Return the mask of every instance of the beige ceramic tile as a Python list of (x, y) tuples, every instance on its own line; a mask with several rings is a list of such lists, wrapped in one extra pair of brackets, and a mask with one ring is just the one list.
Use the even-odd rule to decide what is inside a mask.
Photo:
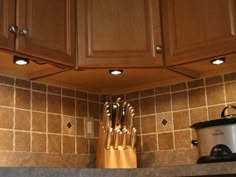
[(155, 133), (156, 131), (156, 124), (155, 115), (151, 115), (149, 116), (141, 117), (142, 132), (143, 134), (148, 133)]
[(73, 136), (63, 136), (63, 154), (75, 154), (75, 137)]
[(61, 96), (48, 94), (48, 112), (53, 113), (61, 113)]
[(223, 85), (217, 85), (213, 86), (207, 87), (207, 99), (208, 105), (212, 105), (217, 104), (224, 103), (225, 99), (224, 101), (224, 89)]
[(42, 134), (32, 133), (32, 152), (46, 152), (46, 134)]
[(13, 127), (13, 109), (11, 108), (6, 108), (0, 107), (0, 128), (12, 129)]
[(76, 116), (81, 117), (87, 116), (87, 109), (88, 111), (87, 105), (87, 101), (81, 100), (76, 100)]
[(89, 117), (94, 117), (92, 118), (98, 119), (99, 117), (99, 104), (94, 102), (89, 102), (89, 108), (88, 106), (89, 112)]
[(76, 128), (77, 126), (76, 131), (77, 133), (75, 134), (82, 136), (84, 136), (84, 119), (82, 118), (77, 118), (76, 121), (77, 119), (76, 124)]
[(154, 111), (155, 103), (154, 105), (155, 101), (154, 103), (154, 97), (148, 97), (150, 98), (145, 98), (141, 99), (140, 104), (141, 102), (141, 113), (142, 117), (144, 115), (152, 114), (156, 111)]
[(189, 128), (190, 126), (189, 118), (189, 114), (188, 111), (178, 111), (180, 112), (175, 112), (173, 113), (173, 117), (174, 129), (176, 130)]
[(152, 134), (154, 135), (144, 135), (142, 136), (143, 140), (143, 150), (144, 152), (153, 151), (157, 151), (157, 145), (156, 138), (156, 134)]
[(45, 113), (33, 112), (32, 113), (32, 131), (45, 132), (46, 132), (46, 115)]
[(158, 134), (158, 138), (159, 150), (172, 150), (174, 148), (173, 141), (173, 133), (171, 132), (167, 133), (162, 133)]
[(1, 139), (0, 144), (0, 150), (4, 150), (2, 151), (6, 150), (11, 151), (13, 150), (13, 132), (11, 131), (6, 131), (0, 130), (0, 141)]
[(173, 110), (179, 110), (186, 109), (188, 108), (187, 99), (187, 93), (185, 90), (184, 92), (180, 92), (174, 93), (172, 95), (172, 106)]
[(192, 130), (185, 130), (181, 131), (176, 131), (175, 134), (175, 149), (188, 148), (192, 147), (191, 146), (191, 140), (190, 131)]
[(226, 83), (225, 85), (226, 99), (227, 102), (231, 102), (236, 101), (236, 82), (231, 82), (233, 83)]
[(205, 106), (206, 105), (205, 90), (204, 88), (197, 88), (199, 89), (194, 89), (189, 91), (189, 104), (190, 108)]
[(77, 137), (77, 154), (88, 154), (88, 140), (84, 138), (80, 137)]
[(60, 154), (61, 152), (61, 135), (53, 135), (49, 134), (48, 137), (48, 152), (51, 153), (55, 153)]
[(21, 151), (30, 152), (30, 133), (28, 132), (15, 132), (15, 150), (17, 151)]
[(17, 88), (16, 89), (15, 104), (16, 108), (30, 109), (30, 103), (31, 97), (30, 90), (23, 89)]
[(61, 115), (48, 114), (48, 132), (53, 133), (62, 133), (61, 126)]
[(31, 121), (30, 111), (20, 110), (16, 110), (15, 113), (15, 129), (18, 130), (28, 130), (29, 132), (30, 128), (30, 119)]
[(13, 104), (13, 97), (14, 91), (13, 87), (0, 85), (0, 94), (3, 95), (0, 100), (0, 105), (7, 106), (11, 106), (12, 108)]
[(201, 108), (199, 108), (190, 110), (191, 120), (191, 124), (197, 123), (199, 122), (206, 121), (207, 119), (207, 108), (205, 107)]
[(32, 110), (44, 112), (46, 111), (46, 93), (38, 92), (33, 91), (32, 94)]
[(162, 94), (164, 95), (160, 95), (156, 96), (156, 112), (158, 113), (171, 111), (171, 99), (170, 94)]
[(63, 105), (62, 103), (63, 111), (63, 115), (75, 116), (75, 99), (66, 97), (63, 97)]

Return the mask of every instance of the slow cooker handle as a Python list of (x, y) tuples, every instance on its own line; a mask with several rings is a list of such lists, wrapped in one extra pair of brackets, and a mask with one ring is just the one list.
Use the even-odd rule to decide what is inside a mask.
[(195, 146), (197, 146), (198, 145), (198, 141), (196, 140), (192, 140), (191, 143)]
[(235, 109), (236, 111), (236, 106), (228, 105), (230, 106), (227, 106), (223, 109), (221, 114), (221, 118), (226, 118), (227, 116), (225, 114), (226, 109), (231, 108)]

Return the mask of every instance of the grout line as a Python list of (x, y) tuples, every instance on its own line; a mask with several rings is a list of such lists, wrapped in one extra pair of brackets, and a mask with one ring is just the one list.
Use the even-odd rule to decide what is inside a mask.
[(32, 88), (32, 82), (30, 82), (30, 152), (34, 151), (33, 150), (33, 140), (32, 125), (32, 91), (33, 93)]
[[(170, 94), (170, 109), (171, 115), (172, 127), (172, 131), (171, 132), (173, 137), (172, 141), (173, 145), (173, 150), (175, 150), (175, 132), (174, 134), (175, 129), (174, 124), (173, 109), (173, 96), (172, 98), (173, 94), (170, 84), (169, 86)], [(165, 132), (167, 132), (166, 130)]]
[(16, 108), (15, 110), (16, 106), (16, 87), (15, 89), (16, 78), (14, 78), (13, 94), (13, 141), (12, 139), (13, 143), (12, 141), (13, 145), (13, 152), (15, 152), (16, 146), (16, 136), (15, 132), (16, 126)]
[[(187, 100), (188, 112), (188, 116), (189, 126), (188, 124), (189, 128), (188, 129), (190, 133), (190, 137), (189, 137), (191, 141), (193, 134), (192, 136), (192, 132), (190, 128), (190, 127), (192, 120), (191, 122), (192, 118), (191, 120), (191, 115), (190, 111), (191, 111), (190, 105), (190, 101), (189, 92), (191, 90), (187, 89)], [(192, 144), (190, 144), (190, 147), (192, 147)]]
[(48, 85), (46, 85), (46, 152), (49, 153), (49, 143), (48, 128)]
[(159, 150), (159, 144), (158, 134), (158, 130), (157, 126), (158, 128), (157, 123), (157, 105), (155, 93), (155, 88), (154, 91), (154, 109), (155, 123), (155, 128), (156, 142), (156, 148), (158, 152)]

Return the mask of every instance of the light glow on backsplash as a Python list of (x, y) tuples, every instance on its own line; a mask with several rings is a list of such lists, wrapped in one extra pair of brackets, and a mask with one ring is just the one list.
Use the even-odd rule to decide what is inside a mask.
[[(99, 124), (99, 120), (103, 104), (106, 100), (106, 96), (98, 93), (92, 93), (29, 81), (11, 77), (0, 75), (0, 152), (1, 157), (0, 166), (40, 166), (63, 167), (95, 167), (95, 155), (97, 146)], [(127, 101), (132, 105), (135, 111), (134, 125), (137, 129), (138, 133), (137, 145), (138, 159), (138, 167), (154, 167), (160, 165), (168, 165), (189, 164), (196, 163), (198, 156), (197, 148), (191, 145), (191, 140), (196, 138), (196, 134), (194, 130), (190, 129), (190, 125), (197, 122), (211, 119), (220, 118), (221, 110), (228, 104), (236, 105), (236, 73), (226, 73), (226, 74), (192, 80), (192, 81), (179, 83), (125, 93), (114, 96), (114, 100), (118, 96)], [(90, 139), (86, 139), (84, 133), (84, 127), (85, 117), (94, 117), (94, 138)]]

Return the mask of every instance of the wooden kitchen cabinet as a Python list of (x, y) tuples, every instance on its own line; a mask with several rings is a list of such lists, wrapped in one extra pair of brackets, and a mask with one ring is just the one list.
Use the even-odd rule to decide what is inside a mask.
[(236, 38), (235, 34), (236, 26), (236, 0), (163, 0), (161, 2), (163, 22), (163, 30), (165, 45), (165, 55), (166, 65), (169, 66), (181, 64), (196, 61), (203, 59), (210, 58), (234, 52), (236, 52)]
[(161, 49), (162, 45), (160, 21), (159, 0), (111, 0), (107, 1), (101, 0), (77, 0), (77, 7), (78, 53), (78, 67), (113, 67), (117, 68), (122, 67), (157, 67), (162, 66), (162, 54)]
[(14, 34), (13, 34), (8, 30), (8, 26), (9, 27), (14, 24), (15, 20), (15, 0), (0, 0), (0, 48), (4, 49), (13, 50), (14, 48), (14, 42), (15, 38)]
[[(15, 37), (15, 40), (11, 41), (6, 40), (11, 44), (5, 45), (0, 44), (2, 48), (12, 49), (15, 44), (14, 52), (21, 54), (30, 56), (42, 59), (47, 61), (61, 64), (69, 66), (75, 66), (75, 6), (75, 0), (15, 0), (17, 1), (9, 0), (0, 0), (1, 8), (4, 8), (3, 14), (1, 14), (1, 21), (4, 20), (3, 26), (0, 27), (11, 39)], [(10, 25), (16, 25), (18, 29), (16, 32), (11, 31), (10, 35), (9, 32)], [(14, 9), (15, 2), (16, 4), (16, 12), (12, 10), (8, 11), (5, 7)], [(11, 17), (15, 15), (15, 20)], [(6, 3), (9, 3), (8, 7)]]

